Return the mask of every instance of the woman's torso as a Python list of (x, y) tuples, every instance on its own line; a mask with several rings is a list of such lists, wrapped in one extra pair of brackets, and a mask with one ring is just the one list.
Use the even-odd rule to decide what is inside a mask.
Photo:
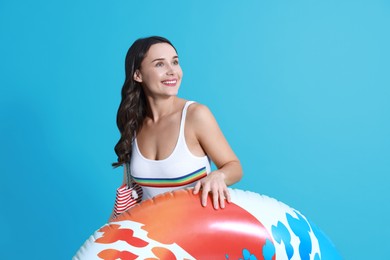
[(140, 185), (143, 189), (143, 200), (150, 198), (162, 193), (182, 188), (190, 187), (194, 186), (196, 182), (207, 175), (211, 170), (209, 158), (206, 156), (197, 156), (192, 153), (188, 147), (185, 136), (185, 128), (187, 111), (189, 106), (195, 102), (187, 101), (184, 106), (181, 112), (180, 125), (178, 136), (176, 140), (176, 144), (173, 149), (172, 153), (166, 158), (159, 160), (154, 160), (144, 157), (140, 150), (137, 142), (137, 138), (134, 139), (132, 146), (131, 171), (134, 181)]

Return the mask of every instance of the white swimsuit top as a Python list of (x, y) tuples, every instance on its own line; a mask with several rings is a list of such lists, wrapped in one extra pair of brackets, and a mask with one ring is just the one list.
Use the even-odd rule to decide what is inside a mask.
[(135, 138), (132, 145), (131, 170), (132, 179), (141, 186), (143, 190), (143, 196), (142, 200), (148, 199), (165, 192), (188, 187), (193, 187), (196, 183), (199, 180), (206, 176), (210, 173), (210, 159), (206, 156), (199, 157), (192, 154), (187, 146), (184, 133), (185, 120), (188, 106), (195, 102), (192, 101), (187, 101), (183, 109), (181, 119), (178, 139), (175, 147), (172, 153), (168, 158), (161, 160), (153, 160), (145, 158), (141, 153), (137, 144), (137, 139)]

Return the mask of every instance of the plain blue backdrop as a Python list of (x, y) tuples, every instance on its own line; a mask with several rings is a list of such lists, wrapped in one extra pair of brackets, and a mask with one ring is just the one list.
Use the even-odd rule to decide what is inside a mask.
[(228, 140), (242, 162), (245, 176), (235, 187), (271, 196), (298, 210), (315, 223), (329, 236), (345, 259), (386, 259), (389, 232), (390, 114), (390, 2), (383, 0), (326, 1), (314, 0), (290, 1), (132, 1), (128, 0), (98, 1), (0, 0), (0, 151), (1, 259), (70, 259), (89, 236), (106, 222), (113, 206), (115, 191), (121, 181), (121, 169), (112, 169), (111, 164), (116, 158), (113, 148), (119, 137), (115, 122), (124, 75), (124, 58), (130, 44), (138, 37), (161, 34), (171, 40), (178, 49), (184, 74), (179, 96), (206, 104), (212, 110)]

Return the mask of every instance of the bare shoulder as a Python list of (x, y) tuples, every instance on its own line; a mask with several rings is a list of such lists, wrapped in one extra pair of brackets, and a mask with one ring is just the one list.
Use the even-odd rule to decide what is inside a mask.
[(199, 103), (192, 103), (188, 108), (186, 122), (186, 126), (187, 131), (192, 132), (196, 136), (198, 140), (204, 140), (208, 139), (217, 134), (219, 134), (220, 130), (219, 126), (214, 116), (210, 110), (207, 106)]
[(215, 120), (213, 115), (209, 108), (206, 105), (198, 103), (193, 103), (188, 107), (187, 116), (187, 120), (191, 123), (197, 123), (195, 124), (204, 123), (210, 123), (210, 122)]

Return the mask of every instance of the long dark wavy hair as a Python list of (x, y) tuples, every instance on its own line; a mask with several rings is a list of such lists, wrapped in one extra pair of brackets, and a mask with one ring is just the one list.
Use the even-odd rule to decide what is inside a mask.
[(152, 37), (141, 38), (135, 41), (128, 50), (125, 61), (125, 80), (121, 92), (121, 100), (117, 114), (117, 126), (120, 132), (120, 138), (114, 149), (118, 157), (117, 162), (112, 163), (112, 167), (118, 167), (130, 161), (132, 149), (132, 142), (137, 131), (139, 131), (146, 115), (147, 107), (147, 103), (142, 84), (134, 80), (134, 74), (140, 67), (142, 62), (151, 46), (158, 43), (166, 43), (171, 45), (176, 50), (170, 41), (165, 38), (158, 36), (150, 36)]

